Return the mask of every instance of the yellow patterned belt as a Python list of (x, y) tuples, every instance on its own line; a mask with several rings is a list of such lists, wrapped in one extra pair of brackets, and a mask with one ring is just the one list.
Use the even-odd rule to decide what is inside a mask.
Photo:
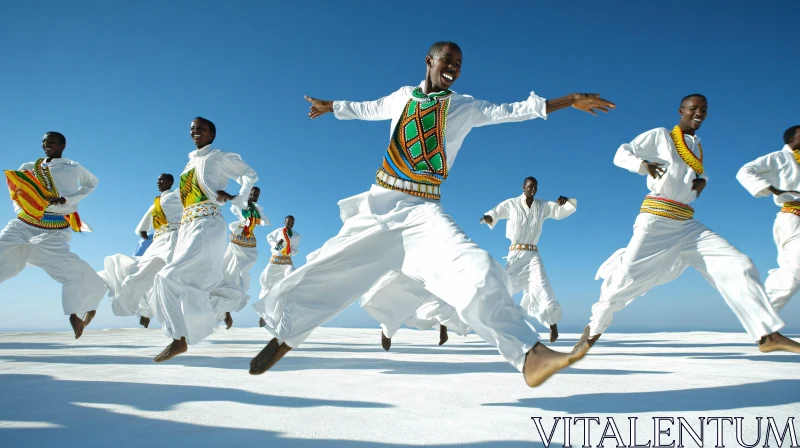
[(270, 262), (271, 264), (282, 265), (293, 265), (292, 258), (291, 256), (277, 255), (272, 255)]
[(58, 230), (65, 229), (70, 227), (69, 222), (65, 219), (64, 215), (60, 215), (45, 213), (41, 219), (37, 219), (23, 212), (22, 212), (17, 215), (19, 220), (31, 226), (42, 229), (49, 230)]
[(376, 174), (376, 184), (381, 187), (428, 199), (440, 200), (440, 190), (439, 186), (422, 184), (400, 179), (390, 175), (380, 167)]
[(241, 235), (237, 235), (231, 234), (230, 237), (230, 243), (243, 247), (257, 247), (257, 240), (254, 236), (246, 237)]
[(197, 219), (216, 216), (221, 216), (220, 207), (215, 203), (208, 201), (202, 202), (185, 207), (182, 216), (181, 225)]
[(795, 215), (800, 216), (800, 202), (794, 201), (785, 202), (781, 208), (780, 212), (786, 213), (790, 213)]
[(170, 232), (178, 230), (180, 226), (180, 223), (169, 223), (155, 230), (154, 235), (154, 240)]
[(688, 205), (675, 201), (663, 198), (650, 196), (646, 196), (642, 204), (640, 211), (642, 213), (648, 213), (676, 220), (683, 221), (693, 219), (694, 209)]
[(526, 251), (537, 251), (538, 253), (538, 247), (534, 244), (522, 244), (514, 243), (516, 244), (512, 244), (509, 248), (509, 251), (515, 250)]

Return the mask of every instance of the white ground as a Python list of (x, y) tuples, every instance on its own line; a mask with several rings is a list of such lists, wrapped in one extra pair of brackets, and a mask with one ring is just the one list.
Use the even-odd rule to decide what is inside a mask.
[[(744, 334), (706, 333), (606, 334), (585, 360), (536, 389), (527, 389), (521, 377), (494, 349), (474, 335), (463, 338), (453, 335), (447, 345), (437, 346), (438, 332), (399, 331), (388, 354), (380, 348), (380, 330), (321, 328), (303, 346), (289, 353), (273, 370), (255, 378), (247, 373), (248, 362), (268, 340), (263, 329), (235, 329), (219, 332), (166, 364), (155, 364), (150, 360), (168, 343), (159, 329), (88, 331), (76, 342), (69, 333), (0, 333), (0, 446), (99, 446), (108, 447), (159, 446), (182, 447), (229, 446), (374, 447), (398, 446), (543, 447), (531, 417), (541, 417), (548, 434), (555, 417), (598, 416), (603, 426), (592, 425), (591, 444), (595, 447), (609, 416), (614, 418), (625, 445), (629, 443), (629, 416), (639, 417), (638, 443), (652, 439), (654, 416), (683, 417), (699, 432), (699, 417), (745, 417), (745, 441), (752, 444), (757, 434), (755, 416), (774, 417), (782, 430), (789, 416), (798, 420), (793, 425), (800, 430), (800, 354), (760, 354)], [(555, 347), (565, 351), (576, 341), (576, 334), (565, 334)], [(716, 426), (706, 426), (705, 447), (715, 446)], [(582, 425), (572, 427), (572, 446), (582, 446)], [(724, 445), (736, 447), (734, 431), (726, 424)], [(563, 426), (556, 427), (553, 447), (563, 447)], [(677, 422), (670, 436), (663, 436), (662, 444), (676, 439)], [(697, 446), (685, 434), (684, 445)], [(605, 447), (615, 447), (614, 439), (606, 439)]]

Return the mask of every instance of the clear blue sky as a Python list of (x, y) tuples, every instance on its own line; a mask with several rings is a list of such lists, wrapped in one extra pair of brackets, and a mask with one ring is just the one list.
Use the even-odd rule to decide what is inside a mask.
[[(523, 177), (539, 178), (539, 198), (577, 197), (578, 212), (564, 221), (547, 223), (539, 247), (564, 312), (562, 331), (578, 331), (586, 324), (601, 283), (593, 279), (597, 268), (615, 250), (626, 245), (645, 190), (645, 178), (615, 167), (611, 161), (618, 146), (650, 128), (675, 125), (679, 98), (697, 91), (709, 96), (710, 114), (699, 134), (703, 140), (709, 185), (695, 205), (696, 217), (752, 257), (763, 276), (777, 264), (771, 226), (777, 209), (769, 199), (752, 199), (733, 177), (743, 163), (782, 147), (781, 133), (800, 118), (796, 110), (798, 2), (601, 2), (424, 2), (428, 11), (388, 2), (139, 1), (75, 1), (7, 2), (0, 18), (2, 147), (0, 165), (9, 170), (41, 156), (40, 139), (45, 130), (58, 130), (69, 138), (65, 157), (79, 161), (100, 178), (99, 187), (79, 208), (96, 232), (73, 237), (72, 249), (99, 270), (105, 255), (131, 252), (138, 241), (133, 228), (156, 194), (155, 179), (160, 172), (180, 173), (193, 146), (188, 134), (190, 120), (199, 114), (214, 120), (218, 129), (216, 147), (239, 154), (260, 173), (261, 203), (276, 226), (287, 213), (297, 217), (296, 229), (304, 235), (298, 262), (340, 229), (337, 200), (368, 190), (389, 140), (389, 122), (342, 122), (328, 116), (309, 121), (303, 94), (326, 99), (372, 100), (423, 80), (425, 52), (435, 40), (456, 40), (464, 51), (463, 73), (453, 89), (493, 102), (523, 101), (531, 91), (550, 99), (575, 91), (599, 92), (619, 108), (598, 118), (571, 109), (555, 113), (548, 119), (476, 129), (467, 139), (444, 187), (444, 206), (475, 241), (501, 260), (508, 245), (502, 226), (493, 231), (477, 224), (481, 214), (500, 201), (519, 194)], [(676, 282), (655, 289), (618, 314), (611, 331), (712, 330), (743, 331), (717, 292), (691, 269)], [(37, 268), (31, 268), (0, 285), (0, 303), (6, 316), (0, 328), (69, 328), (60, 306), (60, 286)], [(344, 326), (377, 326), (356, 304), (330, 323)], [(93, 328), (136, 326), (133, 318), (114, 318), (105, 298)], [(800, 331), (800, 298), (782, 311), (790, 333)], [(262, 256), (253, 270), (252, 296), (257, 296), (257, 278), (267, 261), (264, 229), (259, 229)], [(257, 318), (249, 307), (234, 317), (238, 326), (254, 326)], [(14, 217), (8, 198), (0, 208), (0, 223)]]

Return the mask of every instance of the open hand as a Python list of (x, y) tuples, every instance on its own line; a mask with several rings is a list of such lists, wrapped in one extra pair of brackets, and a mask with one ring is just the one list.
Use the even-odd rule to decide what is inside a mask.
[(233, 200), (236, 196), (228, 194), (228, 193), (223, 190), (218, 190), (217, 193), (217, 201), (221, 202), (225, 202), (231, 200)]
[(593, 115), (597, 116), (595, 109), (608, 113), (609, 109), (613, 109), (616, 107), (614, 103), (600, 98), (599, 94), (575, 93), (571, 95), (572, 107), (589, 113)]
[(644, 161), (647, 167), (649, 173), (654, 179), (658, 179), (662, 178), (666, 171), (663, 167), (663, 164), (658, 163), (654, 162)]
[(483, 216), (479, 222), (480, 223), (485, 223), (491, 225), (493, 222), (493, 220), (491, 216), (487, 215), (483, 215)]
[(706, 179), (701, 178), (697, 178), (693, 180), (693, 183), (692, 190), (696, 191), (696, 197), (700, 197), (701, 192), (702, 192), (706, 185)]
[(559, 206), (563, 206), (568, 200), (568, 198), (563, 196), (560, 196), (557, 200), (557, 202)]
[(326, 113), (333, 111), (333, 101), (321, 100), (313, 98), (307, 96), (303, 96), (307, 101), (311, 103), (310, 109), (308, 115), (312, 119), (316, 118)]

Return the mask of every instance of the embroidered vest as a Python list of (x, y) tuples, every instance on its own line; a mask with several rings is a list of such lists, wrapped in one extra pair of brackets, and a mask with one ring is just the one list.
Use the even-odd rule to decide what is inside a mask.
[(184, 208), (203, 202), (207, 201), (208, 198), (203, 191), (198, 182), (196, 176), (195, 168), (193, 168), (182, 174), (180, 178), (180, 194), (182, 203)]

